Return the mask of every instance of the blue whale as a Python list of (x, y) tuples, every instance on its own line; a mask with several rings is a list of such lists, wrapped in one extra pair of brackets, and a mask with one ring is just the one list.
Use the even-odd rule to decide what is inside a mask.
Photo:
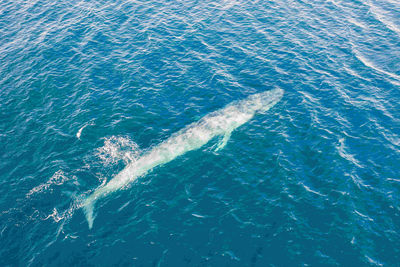
[(130, 163), (112, 179), (106, 184), (98, 188), (83, 201), (82, 206), (88, 222), (89, 228), (92, 228), (94, 218), (93, 213), (95, 202), (100, 199), (112, 193), (121, 189), (143, 176), (154, 168), (167, 163), (184, 154), (189, 151), (198, 149), (207, 143), (217, 135), (222, 137), (216, 147), (216, 151), (222, 149), (227, 143), (231, 135), (232, 131), (249, 121), (257, 113), (261, 113), (265, 112), (275, 105), (283, 96), (284, 90), (277, 88), (272, 90), (251, 95), (245, 99), (231, 103), (221, 109), (207, 115), (198, 121), (187, 126), (174, 134), (169, 138), (145, 153), (136, 160)]

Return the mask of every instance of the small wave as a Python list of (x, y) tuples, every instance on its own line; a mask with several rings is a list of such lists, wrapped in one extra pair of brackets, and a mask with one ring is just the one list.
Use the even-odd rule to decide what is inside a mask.
[(360, 168), (364, 168), (363, 167), (359, 161), (355, 158), (353, 154), (350, 154), (347, 150), (347, 148), (345, 144), (345, 139), (343, 138), (342, 137), (339, 141), (340, 145), (337, 148), (338, 151), (340, 156)]
[(352, 17), (350, 17), (346, 20), (352, 24), (363, 29), (367, 29), (369, 27), (366, 25), (362, 22)]
[(373, 259), (370, 257), (366, 255), (365, 256), (366, 258), (370, 264), (377, 266), (383, 266), (383, 264), (374, 259)]
[(80, 139), (83, 129), (87, 127), (87, 126), (91, 126), (95, 124), (93, 123), (88, 123), (86, 124), (80, 128), (76, 134), (77, 138)]
[(365, 65), (365, 66), (390, 77), (400, 81), (400, 76), (396, 74), (386, 71), (376, 66), (359, 52), (353, 48), (353, 52), (358, 60)]
[(305, 190), (311, 193), (324, 197), (328, 196), (326, 195), (321, 193), (315, 190), (314, 190), (302, 183), (301, 184)]
[(194, 213), (191, 214), (191, 215), (197, 218), (206, 218), (206, 216)]
[(105, 138), (104, 145), (97, 149), (97, 155), (101, 160), (104, 165), (108, 166), (117, 163), (122, 160), (126, 164), (130, 162), (135, 161), (138, 157), (140, 153), (140, 150), (138, 145), (127, 137), (117, 136), (113, 136), (108, 138)]
[(388, 19), (388, 12), (376, 6), (371, 3), (369, 3), (370, 9), (371, 14), (388, 29), (397, 34), (400, 36), (400, 27)]
[(378, 131), (383, 137), (387, 141), (393, 146), (392, 149), (397, 152), (399, 152), (398, 148), (400, 147), (400, 136), (395, 133), (389, 129), (388, 129), (384, 127), (377, 121), (373, 121), (374, 126), (375, 126)]
[(356, 210), (354, 210), (354, 213), (361, 217), (362, 218), (372, 222), (373, 221), (374, 221), (373, 219), (368, 216), (363, 214), (360, 212)]
[(400, 183), (400, 179), (388, 178), (385, 180), (391, 182), (396, 182)]
[(235, 255), (233, 251), (229, 250), (224, 252), (223, 251), (222, 256), (225, 256), (226, 255), (230, 257), (230, 259), (237, 261), (240, 261), (240, 258)]

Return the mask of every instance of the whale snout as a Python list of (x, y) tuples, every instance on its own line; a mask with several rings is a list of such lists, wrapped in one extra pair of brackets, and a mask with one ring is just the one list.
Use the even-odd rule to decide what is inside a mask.
[(284, 90), (280, 88), (275, 88), (275, 89), (263, 92), (257, 95), (256, 101), (258, 102), (257, 109), (258, 112), (264, 112), (268, 110), (281, 100), (284, 94)]

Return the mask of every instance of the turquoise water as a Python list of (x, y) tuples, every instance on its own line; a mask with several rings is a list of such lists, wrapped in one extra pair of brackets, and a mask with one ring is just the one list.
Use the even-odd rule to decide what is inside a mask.
[[(0, 4), (0, 266), (399, 266), (400, 257), (400, 4), (395, 0), (331, 1), (112, 1), (86, 0), (36, 1), (5, 1)], [(205, 135), (180, 135), (186, 129), (200, 129), (202, 119), (217, 114), (253, 95), (283, 89), (284, 95), (266, 111), (258, 111), (230, 133), (207, 130), (210, 140), (201, 146), (193, 145)], [(167, 140), (181, 140), (166, 148), (170, 153), (161, 161), (157, 161), (137, 177), (123, 175), (129, 181), (96, 199), (93, 209), (93, 224), (91, 229), (83, 207), (87, 201), (109, 183), (131, 169), (153, 152), (170, 144)], [(238, 112), (233, 116), (225, 116), (220, 125), (234, 121), (242, 114)]]

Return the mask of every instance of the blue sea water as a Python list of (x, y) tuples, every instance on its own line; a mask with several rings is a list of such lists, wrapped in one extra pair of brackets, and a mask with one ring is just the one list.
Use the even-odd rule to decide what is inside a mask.
[[(400, 266), (400, 3), (395, 0), (304, 0), (238, 1), (234, 0), (194, 1), (77, 0), (41, 1), (3, 0), (0, 4), (0, 266)], [(191, 151), (149, 172), (127, 186), (97, 201), (93, 228), (89, 229), (81, 202), (134, 161), (184, 127), (233, 102), (273, 88), (280, 88), (286, 91), (281, 101), (264, 114), (257, 114), (248, 122), (234, 131), (224, 148), (216, 152), (213, 148), (219, 140), (215, 138), (200, 149)]]

